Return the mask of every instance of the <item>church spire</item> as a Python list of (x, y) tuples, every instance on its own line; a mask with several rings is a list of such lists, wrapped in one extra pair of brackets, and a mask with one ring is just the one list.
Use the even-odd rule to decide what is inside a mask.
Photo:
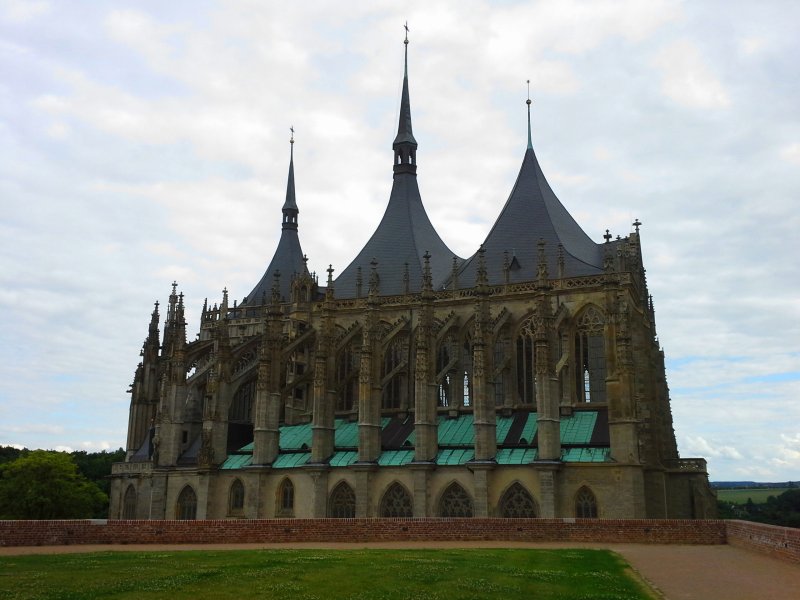
[(296, 203), (295, 190), (293, 160), (294, 131), (293, 126), (289, 128), (291, 132), (290, 143), (290, 161), (285, 202), (282, 208), (283, 218), (283, 222), (282, 229), (292, 229), (297, 230), (298, 226), (298, 216), (299, 210)]
[(531, 106), (532, 102), (530, 98), (530, 80), (527, 80), (528, 88), (528, 97), (526, 102), (527, 106), (528, 118), (528, 144), (527, 148), (531, 150), (533, 149), (532, 145), (531, 128)]
[(410, 107), (410, 101), (408, 81), (408, 27), (405, 23), (406, 36), (404, 41), (405, 49), (404, 76), (397, 136), (393, 142), (394, 158), (394, 173), (416, 173), (416, 155), (417, 143), (413, 135)]

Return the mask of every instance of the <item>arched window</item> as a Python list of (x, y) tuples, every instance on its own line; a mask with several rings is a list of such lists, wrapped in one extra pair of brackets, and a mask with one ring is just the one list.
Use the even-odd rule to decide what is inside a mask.
[(495, 406), (502, 406), (506, 404), (506, 383), (507, 375), (511, 361), (509, 356), (510, 340), (506, 337), (508, 334), (504, 332), (496, 340), (493, 347), (493, 381), (495, 401)]
[(334, 489), (330, 496), (329, 503), (329, 518), (355, 518), (355, 495), (353, 490), (346, 482), (341, 481)]
[(459, 484), (454, 482), (445, 491), (440, 498), (439, 507), (439, 513), (440, 517), (473, 517), (473, 506), (471, 498)]
[(239, 387), (234, 396), (230, 406), (228, 418), (229, 422), (240, 423), (252, 423), (252, 408), (256, 387), (256, 380), (253, 379), (246, 382)]
[(336, 376), (337, 400), (336, 411), (352, 411), (356, 405), (358, 400), (359, 386), (359, 378), (360, 356), (355, 341), (351, 341), (338, 353)]
[(122, 519), (135, 519), (137, 515), (137, 496), (135, 488), (133, 484), (129, 484), (124, 495), (123, 502), (123, 510)]
[(282, 517), (290, 517), (294, 515), (294, 486), (290, 479), (286, 478), (281, 483), (278, 489), (277, 507), (277, 516)]
[(515, 481), (506, 491), (500, 501), (499, 508), (500, 516), (504, 518), (535, 518), (539, 515), (536, 504), (530, 493), (519, 483)]
[(195, 493), (191, 486), (187, 485), (183, 489), (178, 497), (176, 509), (176, 519), (181, 520), (192, 520), (196, 519), (197, 505), (197, 498)]
[(380, 516), (392, 518), (409, 518), (413, 517), (412, 499), (407, 490), (400, 483), (394, 482), (387, 490), (383, 496), (380, 507)]
[(597, 518), (598, 514), (597, 503), (596, 498), (589, 488), (584, 486), (578, 490), (575, 499), (575, 514), (577, 518)]
[(384, 355), (382, 375), (383, 396), (382, 401), (382, 409), (398, 409), (404, 406), (407, 394), (407, 377), (409, 342), (407, 335), (399, 334), (389, 343)]
[(447, 407), (453, 404), (453, 377), (457, 372), (455, 368), (457, 361), (455, 340), (453, 334), (448, 334), (443, 340), (440, 345), (437, 352), (436, 369), (436, 379), (438, 383), (438, 407)]
[(244, 504), (245, 489), (243, 483), (237, 478), (231, 485), (229, 493), (229, 514), (240, 514), (243, 512)]
[(575, 341), (576, 390), (578, 402), (606, 402), (606, 370), (604, 328), (604, 319), (602, 313), (596, 308), (591, 306), (583, 312), (578, 320)]
[(535, 404), (536, 400), (535, 329), (535, 316), (531, 316), (523, 325), (517, 338), (516, 346), (517, 388), (519, 401), (525, 404)]

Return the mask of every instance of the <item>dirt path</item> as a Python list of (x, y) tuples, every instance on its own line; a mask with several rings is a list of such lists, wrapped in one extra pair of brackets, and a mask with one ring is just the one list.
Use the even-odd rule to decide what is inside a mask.
[(309, 548), (347, 549), (368, 548), (410, 549), (419, 548), (495, 548), (499, 547), (520, 548), (606, 548), (621, 554), (640, 575), (668, 600), (800, 600), (800, 566), (773, 559), (728, 545), (706, 546), (619, 544), (516, 543), (512, 542), (403, 542), (402, 543), (336, 544), (316, 543), (292, 544), (157, 545), (48, 546), (36, 547), (0, 547), (0, 556), (9, 555), (55, 553), (79, 553), (109, 551), (150, 551), (214, 549)]

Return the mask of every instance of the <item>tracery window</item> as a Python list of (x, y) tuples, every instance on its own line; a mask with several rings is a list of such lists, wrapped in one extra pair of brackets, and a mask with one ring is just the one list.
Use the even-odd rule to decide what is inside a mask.
[(439, 513), (440, 517), (473, 517), (473, 504), (471, 499), (464, 489), (459, 484), (454, 482), (445, 491), (442, 495), (439, 502)]
[(330, 496), (328, 513), (330, 518), (355, 518), (355, 495), (353, 489), (345, 481), (341, 481), (334, 489)]
[(353, 341), (344, 347), (339, 353), (337, 359), (336, 382), (337, 393), (336, 411), (352, 411), (358, 400), (359, 386), (359, 380), (360, 354), (356, 348)]
[(585, 487), (580, 488), (575, 499), (575, 514), (577, 518), (597, 518), (598, 514), (597, 503), (596, 498), (589, 488), (584, 486)]
[(453, 403), (452, 390), (454, 381), (452, 377), (456, 374), (455, 367), (457, 361), (455, 341), (453, 334), (448, 334), (443, 340), (440, 345), (437, 352), (436, 369), (436, 378), (439, 383), (438, 388), (438, 407), (448, 407)]
[(244, 499), (245, 491), (243, 483), (237, 478), (231, 485), (229, 493), (229, 514), (237, 514), (242, 512), (244, 507)]
[(123, 500), (123, 510), (122, 519), (135, 519), (137, 511), (137, 496), (135, 488), (133, 484), (129, 484), (126, 490)]
[(381, 501), (380, 512), (380, 517), (397, 518), (411, 518), (413, 515), (413, 510), (411, 497), (407, 490), (399, 483), (395, 482), (386, 491)]
[(252, 407), (256, 389), (256, 379), (251, 379), (240, 386), (234, 395), (229, 410), (229, 422), (244, 423), (248, 423), (252, 422)]
[(535, 404), (536, 400), (536, 368), (535, 361), (536, 357), (535, 348), (534, 317), (530, 317), (523, 325), (517, 338), (516, 345), (517, 387), (519, 401), (525, 404)]
[(196, 519), (197, 503), (197, 498), (195, 493), (191, 486), (186, 485), (181, 492), (178, 498), (176, 508), (176, 519), (181, 520), (192, 520)]
[(289, 516), (293, 516), (294, 510), (294, 486), (290, 479), (286, 478), (281, 483), (278, 489), (278, 516), (286, 517)]
[(508, 350), (510, 342), (507, 338), (498, 338), (495, 342), (493, 348), (493, 383), (495, 402), (496, 407), (505, 405), (506, 381), (509, 359), (508, 354)]
[(602, 313), (596, 308), (592, 306), (583, 312), (578, 321), (575, 340), (576, 394), (579, 402), (606, 402), (606, 367), (604, 329), (604, 319)]
[(519, 483), (516, 482), (507, 489), (500, 501), (499, 510), (500, 516), (504, 518), (535, 518), (539, 515), (536, 504), (530, 493)]
[(389, 344), (384, 355), (382, 375), (383, 392), (382, 401), (382, 409), (398, 409), (403, 407), (407, 394), (407, 374), (409, 345), (408, 336), (403, 334), (398, 334)]

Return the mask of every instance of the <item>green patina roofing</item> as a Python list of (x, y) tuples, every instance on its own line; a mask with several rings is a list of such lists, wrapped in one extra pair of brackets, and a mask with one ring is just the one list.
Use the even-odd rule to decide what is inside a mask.
[(496, 439), (498, 443), (502, 443), (505, 439), (512, 424), (514, 420), (514, 416), (502, 416), (498, 415), (496, 418)]
[(583, 411), (576, 412), (569, 418), (560, 420), (560, 431), (561, 443), (566, 445), (579, 444), (589, 444), (593, 433), (597, 415), (597, 411)]
[(498, 464), (505, 465), (514, 465), (527, 464), (535, 460), (538, 456), (538, 450), (535, 448), (500, 448), (497, 452), (495, 459)]
[(561, 460), (565, 462), (579, 462), (583, 463), (590, 462), (605, 462), (610, 454), (610, 448), (562, 448), (561, 456)]
[(354, 421), (346, 421), (338, 418), (335, 422), (335, 441), (334, 443), (336, 448), (358, 448), (359, 435), (358, 423)]
[(220, 469), (238, 469), (250, 465), (252, 461), (252, 454), (233, 454), (228, 456), (225, 462), (221, 465)]
[(355, 463), (358, 459), (358, 452), (354, 451), (341, 451), (334, 453), (329, 462), (330, 466), (335, 467), (345, 467)]
[(414, 457), (414, 450), (390, 450), (382, 452), (378, 460), (378, 464), (381, 466), (399, 466), (407, 464), (413, 461)]
[(448, 418), (441, 415), (438, 420), (438, 444), (445, 447), (464, 446), (472, 446), (474, 443), (473, 414), (465, 414), (455, 418)]
[(291, 468), (301, 466), (308, 462), (311, 456), (311, 452), (302, 452), (298, 453), (290, 453), (280, 454), (272, 465), (273, 468)]
[(312, 437), (311, 423), (297, 425), (285, 426), (280, 427), (280, 446), (281, 450), (298, 450), (311, 447)]
[(526, 443), (531, 444), (535, 435), (537, 431), (538, 425), (538, 417), (537, 413), (529, 413), (527, 420), (520, 437), (520, 442), (524, 439)]
[(448, 466), (455, 465), (462, 465), (468, 462), (474, 458), (474, 449), (469, 448), (457, 449), (445, 449), (439, 450), (436, 460), (436, 464)]

